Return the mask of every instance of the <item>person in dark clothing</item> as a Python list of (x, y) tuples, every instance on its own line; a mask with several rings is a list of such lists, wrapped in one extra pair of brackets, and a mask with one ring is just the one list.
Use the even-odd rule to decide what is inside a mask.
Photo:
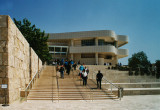
[(70, 73), (71, 67), (71, 64), (69, 64), (67, 65), (67, 69), (66, 74), (67, 72), (69, 76)]
[(80, 65), (80, 59), (78, 62), (78, 65)]
[(68, 66), (68, 61), (66, 60), (64, 64), (66, 71)]
[(99, 86), (101, 90), (101, 83), (103, 76), (103, 74), (99, 71), (101, 70), (99, 70), (96, 76), (97, 84), (97, 89)]
[(77, 64), (75, 63), (73, 64), (74, 70), (76, 70)]
[(59, 72), (61, 73), (61, 78), (64, 78), (64, 69), (63, 64), (60, 68)]
[(83, 79), (82, 77), (83, 81), (83, 85), (85, 85), (86, 87), (87, 83), (87, 75), (88, 75), (85, 69), (84, 68), (82, 73)]

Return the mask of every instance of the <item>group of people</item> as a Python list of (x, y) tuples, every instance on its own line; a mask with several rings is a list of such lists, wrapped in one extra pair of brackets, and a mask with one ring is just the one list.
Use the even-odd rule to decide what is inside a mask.
[[(83, 85), (86, 86), (87, 84), (87, 82), (89, 71), (90, 70), (82, 65), (79, 67), (80, 73), (79, 74), (80, 76), (83, 80)], [(99, 70), (96, 76), (97, 84), (97, 88), (100, 88), (101, 90), (101, 83), (103, 76), (103, 74), (99, 71), (101, 70)]]
[[(59, 71), (62, 79), (63, 77), (64, 79), (64, 72), (67, 71), (65, 72), (69, 75), (72, 68), (74, 68), (74, 70), (76, 70), (77, 64), (73, 61), (72, 60), (68, 61), (66, 61), (68, 60), (64, 61), (62, 65), (60, 66), (57, 65), (57, 71)], [(86, 86), (87, 85), (87, 81), (89, 72), (89, 70), (86, 66), (82, 65), (80, 65), (79, 70), (80, 70), (79, 75), (81, 79), (82, 77), (83, 83), (83, 85)], [(97, 88), (100, 88), (101, 90), (101, 83), (103, 76), (103, 74), (99, 71), (101, 70), (99, 70), (96, 76), (97, 84)], [(80, 63), (79, 61), (78, 64)]]
[(87, 85), (87, 80), (89, 72), (89, 69), (88, 68), (83, 66), (82, 64), (79, 68), (80, 72), (79, 71), (79, 75), (83, 80), (83, 85)]
[[(68, 61), (68, 60), (65, 60), (65, 61), (61, 60), (61, 66), (60, 66), (57, 64), (57, 71), (59, 71), (60, 72), (61, 78), (64, 78), (64, 73), (66, 71), (67, 74), (69, 75), (71, 70), (72, 70), (72, 68), (74, 68), (74, 70), (76, 70), (77, 64), (76, 63), (75, 64), (73, 60)], [(60, 68), (59, 68), (60, 67)]]

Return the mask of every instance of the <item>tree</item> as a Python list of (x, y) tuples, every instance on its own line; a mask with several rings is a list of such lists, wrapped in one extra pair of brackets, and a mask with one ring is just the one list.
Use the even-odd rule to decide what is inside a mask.
[(46, 35), (45, 34), (44, 30), (42, 33), (41, 31), (38, 27), (37, 29), (35, 25), (31, 25), (31, 22), (27, 19), (25, 19), (27, 18), (23, 19), (23, 22), (19, 21), (17, 21), (14, 17), (14, 21), (16, 25), (26, 39), (30, 45), (42, 61), (44, 65), (45, 60), (46, 61), (49, 61), (51, 58), (51, 54), (50, 56), (47, 42), (49, 35), (50, 34)]
[(160, 75), (160, 60), (156, 60), (156, 63), (155, 63), (157, 70), (157, 71)]
[(142, 51), (137, 53), (136, 53), (132, 55), (132, 57), (128, 59), (128, 63), (129, 67), (133, 68), (131, 69), (136, 69), (138, 67), (147, 69), (150, 65), (151, 64), (149, 60), (148, 62), (147, 55)]

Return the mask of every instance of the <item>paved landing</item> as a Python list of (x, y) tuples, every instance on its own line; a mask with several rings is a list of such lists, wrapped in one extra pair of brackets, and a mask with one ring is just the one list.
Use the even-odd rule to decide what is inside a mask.
[(16, 102), (12, 104), (11, 103), (9, 107), (2, 107), (0, 104), (0, 110), (159, 110), (160, 106), (160, 95), (141, 95), (137, 96), (124, 96), (121, 101), (119, 100), (93, 100), (95, 101), (88, 100), (90, 101), (82, 100), (84, 101), (74, 100), (75, 101), (68, 100), (64, 101), (60, 100), (59, 102), (57, 101), (53, 101), (53, 103), (50, 101), (38, 101), (40, 100), (33, 101), (33, 100), (25, 102), (20, 103), (19, 101)]

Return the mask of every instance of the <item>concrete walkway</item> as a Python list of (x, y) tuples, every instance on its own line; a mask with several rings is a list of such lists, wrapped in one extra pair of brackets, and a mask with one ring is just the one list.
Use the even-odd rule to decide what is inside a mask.
[(52, 104), (52, 101), (33, 101), (21, 102), (17, 101), (9, 106), (7, 107), (2, 107), (0, 104), (0, 110), (160, 110), (160, 95), (139, 95), (137, 96), (124, 96), (121, 101), (117, 100), (103, 100), (87, 101), (81, 100), (83, 101), (78, 100), (80, 101), (54, 101)]

